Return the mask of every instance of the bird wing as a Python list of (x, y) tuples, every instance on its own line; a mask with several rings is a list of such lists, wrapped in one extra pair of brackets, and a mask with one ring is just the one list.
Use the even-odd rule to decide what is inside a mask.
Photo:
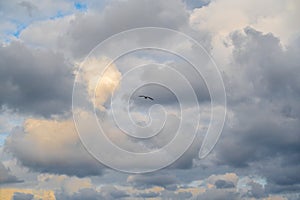
[(143, 97), (143, 98), (147, 99), (147, 98), (151, 100), (155, 100), (151, 97), (143, 95), (139, 95), (139, 97)]

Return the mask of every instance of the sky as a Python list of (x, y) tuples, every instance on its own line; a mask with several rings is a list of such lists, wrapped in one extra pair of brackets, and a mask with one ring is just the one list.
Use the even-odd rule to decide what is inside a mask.
[[(242, 1), (230, 0), (105, 0), (101, 1), (91, 0), (74, 1), (70, 0), (14, 0), (8, 1), (0, 0), (0, 185), (0, 199), (16, 200), (45, 199), (69, 200), (84, 199), (98, 200), (103, 199), (170, 199), (217, 200), (221, 199), (244, 200), (300, 200), (300, 27), (300, 2), (296, 0), (246, 0)], [(150, 96), (153, 100), (140, 97), (142, 95)]]

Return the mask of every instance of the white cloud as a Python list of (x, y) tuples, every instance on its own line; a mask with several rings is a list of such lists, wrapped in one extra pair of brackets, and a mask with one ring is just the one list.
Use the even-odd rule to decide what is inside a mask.
[(103, 106), (106, 101), (110, 98), (112, 94), (117, 88), (119, 84), (121, 78), (121, 74), (118, 70), (114, 64), (110, 64), (111, 60), (107, 58), (99, 58), (92, 57), (87, 60), (81, 65), (82, 75), (86, 85), (90, 99), (91, 99), (95, 107), (96, 107), (102, 111), (106, 110)]
[(300, 33), (300, 29), (298, 23), (295, 19), (300, 18), (298, 11), (300, 7), (299, 1), (295, 0), (287, 1), (279, 1), (267, 0), (263, 2), (258, 0), (247, 0), (243, 1), (227, 0), (215, 0), (206, 6), (193, 10), (190, 16), (189, 23), (195, 29), (199, 31), (208, 31), (212, 36), (212, 47), (211, 52), (220, 68), (226, 68), (230, 63), (232, 47), (230, 45), (229, 34), (234, 31), (241, 30), (249, 26), (255, 28), (255, 29), (264, 33), (270, 33), (270, 32), (280, 39), (280, 43), (284, 45), (292, 44), (296, 40)]
[(298, 0), (284, 1), (275, 1), (269, 0), (262, 2), (258, 0), (250, 0), (242, 1), (226, 0), (216, 1), (218, 0), (212, 2), (207, 6), (205, 6), (198, 9), (194, 9), (192, 14), (190, 17), (190, 24), (196, 28), (209, 30), (215, 34), (226, 36), (228, 34), (233, 31), (242, 29), (248, 26), (251, 26), (265, 33), (272, 32), (274, 35), (279, 37), (281, 41), (285, 44), (291, 39), (295, 39), (294, 37), (298, 34), (300, 30), (295, 19), (300, 17), (297, 11), (300, 5)]

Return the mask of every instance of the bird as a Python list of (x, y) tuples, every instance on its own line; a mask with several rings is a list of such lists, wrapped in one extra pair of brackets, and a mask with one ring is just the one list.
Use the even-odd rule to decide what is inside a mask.
[(149, 99), (153, 101), (154, 99), (151, 97), (143, 95), (139, 95), (139, 97), (141, 97), (145, 99)]

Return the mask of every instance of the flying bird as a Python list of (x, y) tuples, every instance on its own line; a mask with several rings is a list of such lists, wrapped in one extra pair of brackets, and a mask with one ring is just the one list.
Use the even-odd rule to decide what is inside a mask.
[(151, 97), (143, 95), (139, 95), (139, 97), (141, 97), (145, 99), (149, 99), (153, 101), (154, 99)]

